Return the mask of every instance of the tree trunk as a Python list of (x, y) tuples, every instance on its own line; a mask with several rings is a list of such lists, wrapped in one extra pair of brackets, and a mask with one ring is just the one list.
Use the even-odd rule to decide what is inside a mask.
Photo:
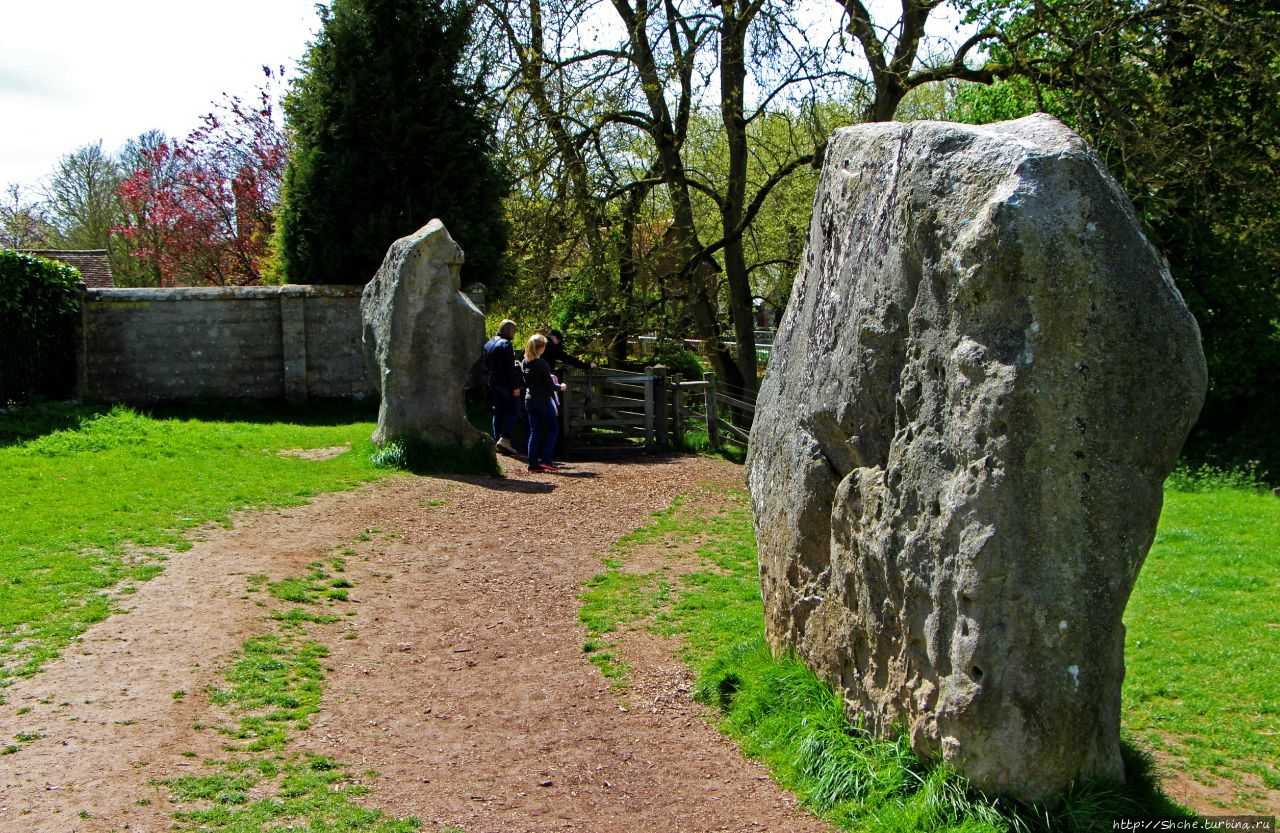
[[(742, 222), (747, 184), (748, 150), (744, 102), (746, 72), (745, 57), (745, 41), (752, 13), (740, 18), (738, 3), (724, 0), (721, 32), (721, 113), (728, 148), (728, 176), (721, 210), (722, 228), (727, 240), (724, 250), (724, 265), (729, 294), (730, 317), (738, 347), (736, 366), (736, 395), (753, 395), (757, 386), (757, 362), (752, 311), (752, 293), (741, 234), (735, 234)], [(721, 378), (729, 383), (729, 377), (721, 373)]]

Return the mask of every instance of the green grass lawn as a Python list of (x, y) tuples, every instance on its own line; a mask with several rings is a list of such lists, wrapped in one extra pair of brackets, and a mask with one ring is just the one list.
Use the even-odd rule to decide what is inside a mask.
[(1229, 488), (1195, 492), (1168, 491), (1157, 535), (1126, 612), (1126, 672), (1123, 707), (1124, 726), (1135, 740), (1180, 762), (1180, 768), (1205, 784), (1222, 778), (1234, 783), (1238, 802), (1257, 808), (1260, 788), (1280, 789), (1280, 500), (1264, 492)]
[[(1169, 491), (1157, 538), (1127, 611), (1128, 643), (1123, 719), (1131, 784), (1124, 788), (1090, 783), (1073, 788), (1064, 804), (1048, 808), (1021, 807), (971, 794), (953, 772), (921, 763), (901, 744), (876, 741), (845, 721), (839, 698), (796, 661), (773, 658), (763, 640), (763, 617), (758, 592), (755, 545), (745, 494), (731, 494), (726, 508), (710, 517), (676, 506), (657, 515), (649, 526), (624, 538), (605, 560), (606, 571), (585, 586), (580, 616), (589, 633), (583, 650), (608, 675), (625, 685), (627, 667), (617, 654), (619, 635), (636, 626), (685, 637), (685, 656), (698, 674), (697, 695), (722, 710), (722, 726), (812, 808), (846, 828), (885, 831), (1109, 830), (1112, 816), (1177, 816), (1183, 813), (1154, 789), (1142, 747), (1175, 757), (1181, 770), (1201, 779), (1227, 778), (1237, 786), (1235, 805), (1259, 809), (1259, 784), (1276, 789), (1280, 707), (1280, 500), (1242, 487), (1192, 493)], [(625, 569), (628, 554), (641, 547), (681, 544), (695, 544), (704, 567), (678, 578), (670, 568), (640, 575)]]
[[(53, 405), (0, 414), (0, 685), (15, 676), (33, 673), (87, 626), (110, 614), (112, 593), (124, 593), (162, 569), (159, 548), (186, 548), (183, 532), (200, 523), (226, 520), (231, 512), (247, 508), (295, 504), (321, 492), (350, 488), (381, 475), (370, 461), (372, 424), (367, 410), (317, 408), (304, 412), (239, 408), (234, 414), (206, 409), (156, 418), (118, 407), (109, 411)], [(351, 450), (329, 460), (315, 461), (277, 454), (284, 449), (336, 447), (348, 443)]]
[[(184, 531), (242, 509), (295, 504), (321, 492), (350, 488), (383, 474), (371, 461), (371, 413), (350, 411), (189, 411), (149, 416), (125, 409), (47, 406), (0, 414), (0, 683), (34, 672), (85, 628), (109, 614), (116, 598), (162, 569), (162, 548), (185, 548)], [(723, 512), (708, 518), (675, 507), (623, 541), (585, 592), (582, 614), (591, 636), (583, 650), (621, 683), (628, 671), (615, 652), (618, 632), (640, 621), (687, 638), (687, 659), (701, 672), (700, 695), (725, 709), (726, 726), (815, 807), (842, 821), (883, 830), (1003, 830), (1017, 811), (967, 796), (950, 773), (922, 766), (900, 747), (865, 747), (860, 732), (839, 720), (837, 701), (802, 666), (773, 660), (764, 647), (751, 522), (744, 496), (736, 494)], [(1280, 499), (1245, 488), (1169, 491), (1157, 538), (1129, 605), (1123, 719), (1129, 738), (1176, 761), (1179, 769), (1205, 782), (1226, 779), (1243, 806), (1257, 807), (1263, 790), (1280, 787)], [(670, 572), (636, 576), (620, 569), (632, 547), (696, 540), (705, 568), (678, 578)], [(1095, 821), (1112, 805), (1107, 795), (1085, 792), (1073, 805)], [(345, 446), (351, 449), (329, 460), (306, 460), (277, 451)], [(1120, 796), (1143, 807), (1160, 807), (1157, 796)], [(895, 769), (883, 778), (867, 774), (884, 765)], [(1090, 829), (1064, 822), (1059, 829)]]

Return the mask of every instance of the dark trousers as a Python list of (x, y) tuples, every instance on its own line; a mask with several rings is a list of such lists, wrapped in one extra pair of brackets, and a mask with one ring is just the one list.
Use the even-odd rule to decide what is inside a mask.
[(526, 409), (528, 418), (529, 432), (527, 453), (529, 466), (551, 462), (559, 431), (556, 410), (550, 401), (539, 403), (526, 398)]
[(495, 440), (503, 438), (511, 439), (518, 415), (519, 398), (512, 395), (510, 390), (503, 391), (489, 386), (488, 390), (493, 411), (492, 433)]

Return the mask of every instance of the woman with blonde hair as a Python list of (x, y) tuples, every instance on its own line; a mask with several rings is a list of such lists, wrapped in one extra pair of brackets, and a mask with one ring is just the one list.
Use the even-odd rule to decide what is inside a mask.
[(549, 364), (541, 357), (547, 346), (547, 340), (542, 334), (534, 334), (527, 342), (521, 368), (523, 372), (526, 392), (525, 401), (529, 429), (527, 453), (528, 457), (528, 471), (538, 473), (556, 471), (558, 467), (553, 464), (551, 459), (556, 443), (558, 432), (557, 414), (554, 396), (557, 391), (567, 391), (567, 385), (558, 383), (553, 379)]

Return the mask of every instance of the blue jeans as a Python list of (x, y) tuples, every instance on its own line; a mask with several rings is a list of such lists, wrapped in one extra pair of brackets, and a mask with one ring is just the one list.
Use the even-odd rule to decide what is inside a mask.
[(526, 399), (526, 408), (529, 426), (528, 449), (528, 466), (533, 466), (551, 462), (559, 430), (555, 409), (550, 401), (539, 403)]
[(511, 395), (511, 391), (506, 391), (489, 387), (489, 394), (493, 410), (492, 432), (495, 440), (512, 437), (518, 414), (519, 397)]

